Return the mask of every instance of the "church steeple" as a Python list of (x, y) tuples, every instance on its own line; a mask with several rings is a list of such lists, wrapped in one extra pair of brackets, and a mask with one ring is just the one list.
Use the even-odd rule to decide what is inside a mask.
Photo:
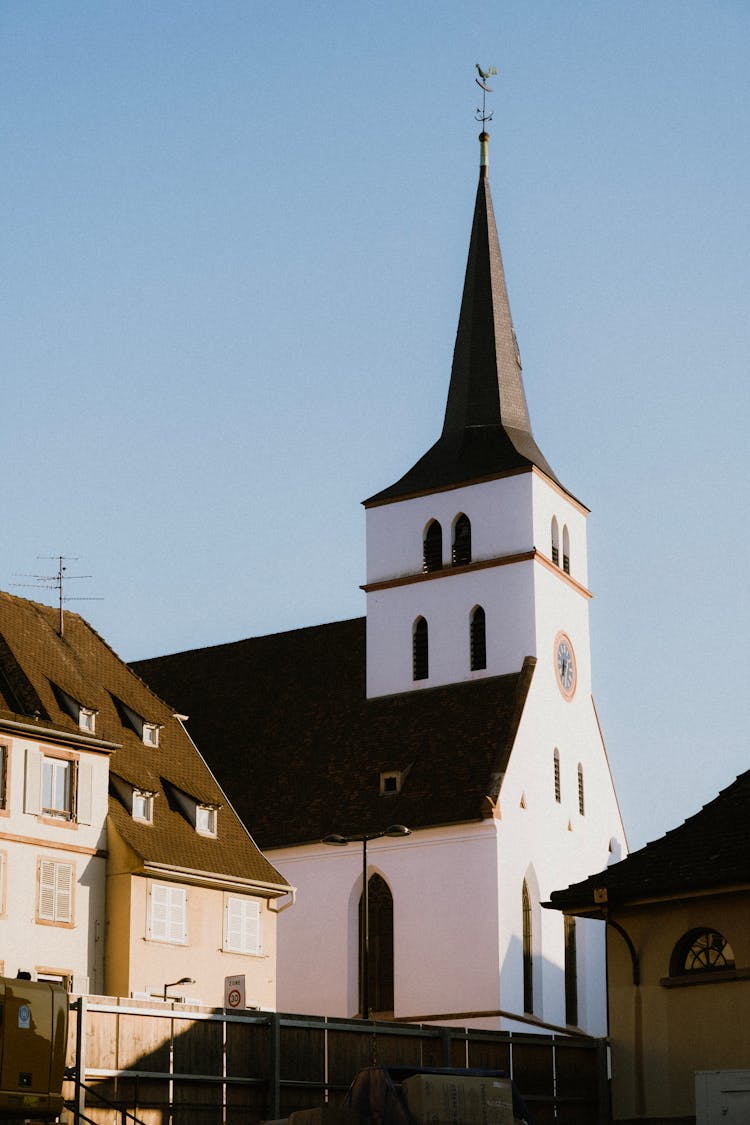
[(488, 178), (488, 133), (480, 133), (480, 173), (443, 431), (436, 444), (397, 482), (365, 503), (385, 501), (416, 493), (442, 489), (534, 465), (557, 483), (557, 478), (533, 439), (522, 377), (520, 357), (510, 309)]

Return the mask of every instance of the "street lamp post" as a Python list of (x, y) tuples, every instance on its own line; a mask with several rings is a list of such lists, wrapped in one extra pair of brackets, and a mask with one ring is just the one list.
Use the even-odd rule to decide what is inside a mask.
[(369, 976), (369, 890), (367, 874), (367, 842), (386, 837), (401, 837), (410, 835), (410, 829), (403, 825), (396, 824), (378, 832), (347, 835), (334, 834), (325, 837), (321, 843), (334, 846), (345, 846), (353, 842), (362, 844), (363, 877), (362, 910), (359, 947), (361, 980), (360, 986), (361, 1006), (361, 1018), (370, 1019)]
[(164, 984), (163, 991), (163, 998), (165, 1002), (167, 999), (167, 990), (172, 987), (185, 984), (192, 984), (196, 983), (194, 979), (185, 976), (176, 981)]

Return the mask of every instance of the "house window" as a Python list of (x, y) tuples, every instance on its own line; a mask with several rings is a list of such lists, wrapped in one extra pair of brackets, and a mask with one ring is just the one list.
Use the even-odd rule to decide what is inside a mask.
[(227, 895), (225, 900), (224, 951), (258, 955), (261, 951), (260, 905), (257, 900), (241, 897)]
[(153, 823), (153, 794), (145, 791), (134, 790), (132, 798), (132, 813), (133, 819), (146, 823)]
[(401, 791), (403, 775), (400, 771), (388, 771), (380, 773), (380, 795), (385, 796), (396, 795)]
[(570, 553), (569, 534), (567, 525), (564, 525), (563, 530), (563, 569), (566, 574), (570, 574)]
[(215, 836), (217, 831), (217, 811), (215, 807), (197, 804), (196, 807), (196, 818), (195, 823), (197, 832), (203, 835), (211, 836)]
[(556, 748), (553, 757), (554, 779), (554, 791), (555, 801), (560, 804), (561, 800), (560, 762), (559, 752)]
[(670, 976), (685, 976), (693, 974), (717, 972), (735, 969), (735, 959), (733, 950), (725, 937), (716, 930), (705, 928), (696, 928), (685, 934), (675, 946), (670, 961)]
[(150, 940), (181, 944), (187, 943), (186, 892), (184, 887), (155, 883), (151, 883), (150, 894), (148, 936)]
[(73, 813), (74, 775), (75, 764), (70, 760), (45, 755), (42, 764), (42, 793), (41, 810), (44, 815), (66, 819), (72, 819)]
[(96, 711), (88, 708), (81, 707), (79, 711), (78, 721), (80, 730), (87, 733), (94, 734), (96, 722)]
[(442, 528), (438, 521), (432, 519), (426, 530), (423, 541), (423, 572), (429, 572), (438, 570), (442, 568)]
[(553, 517), (551, 524), (551, 551), (552, 561), (555, 565), (559, 565), (559, 531), (556, 517)]
[(578, 787), (578, 809), (581, 816), (585, 815), (584, 783), (583, 767), (579, 762), (577, 771)]
[(480, 606), (476, 606), (470, 615), (470, 664), (472, 671), (486, 669), (486, 625), (485, 610)]
[(452, 550), (452, 566), (468, 565), (471, 561), (471, 524), (467, 516), (462, 513), (458, 517), (455, 522), (454, 528)]
[(49, 860), (40, 860), (38, 864), (37, 911), (37, 921), (64, 925), (73, 923), (73, 889), (74, 869), (72, 864)]
[(522, 890), (522, 944), (523, 966), (523, 1009), (525, 1013), (533, 1013), (533, 967), (532, 924), (531, 903), (527, 884), (524, 879)]
[(422, 617), (418, 617), (413, 628), (413, 680), (427, 679), (429, 670), (428, 651), (428, 622)]
[(565, 944), (564, 957), (565, 999), (566, 1024), (577, 1026), (579, 1017), (578, 1012), (577, 952), (576, 945), (576, 922), (574, 917), (564, 916), (564, 940)]
[[(364, 987), (364, 968), (361, 962), (359, 971), (360, 987), (360, 1014), (367, 1007), (370, 1013), (394, 1013), (394, 976), (393, 897), (386, 881), (378, 874), (373, 874), (368, 881), (368, 927), (367, 996)], [(359, 923), (360, 937), (359, 948), (362, 953), (363, 903), (360, 895)]]
[(159, 726), (156, 724), (145, 722), (143, 724), (142, 738), (144, 745), (155, 748), (159, 747)]

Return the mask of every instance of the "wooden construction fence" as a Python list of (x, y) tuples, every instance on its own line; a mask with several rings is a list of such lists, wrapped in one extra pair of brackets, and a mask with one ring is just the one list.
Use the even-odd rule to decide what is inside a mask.
[[(293, 1110), (340, 1102), (357, 1072), (366, 1066), (469, 1067), (499, 1070), (514, 1078), (537, 1125), (606, 1125), (609, 1121), (605, 1041), (561, 1035), (545, 1035), (254, 1012), (232, 1013), (188, 1006), (82, 997), (71, 1005), (69, 1058), (74, 1075), (66, 1091), (76, 1124), (119, 1125), (132, 1115), (144, 1125), (247, 1125), (288, 1116)], [(117, 1109), (103, 1106), (102, 1095)]]

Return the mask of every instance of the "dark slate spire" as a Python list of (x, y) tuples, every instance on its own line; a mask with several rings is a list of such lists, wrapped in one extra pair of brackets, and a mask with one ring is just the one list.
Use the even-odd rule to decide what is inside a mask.
[(388, 500), (414, 493), (435, 490), (535, 465), (554, 481), (558, 480), (533, 439), (523, 383), (520, 356), (511, 316), (488, 178), (488, 134), (480, 133), (480, 171), (465, 280), (454, 353), (451, 378), (442, 434), (433, 447), (395, 484), (372, 497), (366, 503)]

